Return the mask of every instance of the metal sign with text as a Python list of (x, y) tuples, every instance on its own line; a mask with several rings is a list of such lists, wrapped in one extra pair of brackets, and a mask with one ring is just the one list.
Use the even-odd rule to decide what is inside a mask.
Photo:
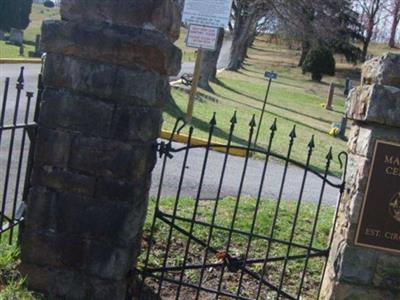
[(186, 39), (186, 43), (187, 47), (193, 48), (204, 49), (214, 51), (216, 50), (218, 35), (219, 28), (191, 24), (189, 28), (188, 34)]
[(355, 244), (371, 248), (384, 250), (392, 252), (400, 253), (400, 144), (377, 141), (375, 149), (369, 179), (359, 222)]
[(278, 74), (272, 71), (268, 72), (270, 71), (266, 71), (264, 76), (269, 79), (276, 80), (278, 78)]
[(231, 14), (232, 0), (186, 0), (183, 13), (183, 22), (187, 24), (193, 24), (206, 26), (213, 27), (220, 27), (224, 28), (228, 26)]

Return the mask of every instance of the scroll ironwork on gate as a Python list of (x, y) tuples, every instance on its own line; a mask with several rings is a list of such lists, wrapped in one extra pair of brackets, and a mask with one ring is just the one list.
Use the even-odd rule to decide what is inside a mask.
[[(332, 241), (332, 232), (321, 242), (320, 223), (321, 216), (327, 209), (332, 215), (332, 221), (327, 227), (335, 228), (340, 199), (345, 187), (346, 170), (348, 157), (344, 151), (336, 159), (343, 173), (341, 179), (330, 176), (332, 163), (335, 159), (332, 147), (324, 157), (325, 165), (324, 170), (315, 170), (311, 165), (316, 146), (312, 135), (308, 144), (303, 146), (305, 163), (292, 159), (297, 136), (295, 126), (288, 135), (286, 154), (272, 152), (278, 128), (276, 119), (270, 128), (265, 148), (254, 147), (255, 117), (249, 124), (248, 138), (244, 147), (235, 143), (235, 130), (237, 126), (236, 112), (230, 121), (229, 132), (224, 145), (213, 142), (217, 126), (215, 113), (210, 122), (207, 142), (203, 144), (193, 143), (194, 127), (188, 127), (187, 144), (178, 144), (173, 142), (175, 136), (184, 132), (187, 124), (182, 120), (177, 121), (169, 141), (162, 141), (157, 145), (162, 164), (157, 196), (151, 200), (151, 208), (143, 239), (144, 246), (136, 272), (142, 280), (138, 291), (150, 290), (154, 293), (168, 299), (310, 299), (318, 297), (321, 283)], [(242, 167), (238, 175), (239, 179), (236, 193), (230, 197), (224, 196), (224, 185), (231, 157), (229, 153), (235, 148), (246, 153), (241, 160)], [(242, 195), (253, 154), (262, 159), (262, 166), (255, 198)], [(201, 171), (197, 174), (198, 182), (196, 194), (191, 197), (184, 195), (185, 178), (192, 167), (191, 158), (192, 152), (197, 158), (201, 155), (202, 164)], [(164, 197), (165, 180), (170, 174), (168, 163), (178, 157), (181, 167), (175, 195)], [(298, 198), (287, 204), (284, 193), (290, 168), (301, 170), (302, 178), (297, 191)], [(304, 196), (308, 186), (307, 181), (310, 175), (320, 181), (314, 205), (310, 206)], [(276, 196), (268, 200), (263, 197), (269, 176), (280, 176), (280, 181)], [(324, 193), (328, 187), (337, 191), (337, 207), (330, 207), (324, 204)], [(210, 180), (217, 181), (215, 197), (204, 198), (202, 194)], [(210, 157), (217, 148), (224, 153), (217, 155), (220, 162), (216, 172)], [(278, 163), (281, 167), (279, 174), (268, 174), (270, 165)], [(282, 208), (291, 205), (290, 215), (283, 218)], [(307, 228), (303, 228), (305, 210), (313, 210), (308, 213)], [(212, 175), (206, 171), (213, 166)]]

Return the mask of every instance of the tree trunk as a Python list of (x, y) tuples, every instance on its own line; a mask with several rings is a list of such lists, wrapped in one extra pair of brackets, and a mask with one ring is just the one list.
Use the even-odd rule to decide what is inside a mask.
[(397, 0), (395, 6), (393, 13), (393, 20), (392, 24), (390, 37), (389, 42), (388, 44), (390, 48), (395, 48), (396, 44), (395, 41), (397, 30), (398, 25), (400, 20), (400, 0)]
[(364, 62), (367, 60), (368, 51), (369, 45), (372, 37), (372, 33), (371, 35), (368, 35), (365, 40), (363, 44), (362, 55), (361, 61)]
[(362, 62), (365, 62), (367, 58), (369, 45), (371, 41), (374, 31), (374, 25), (373, 20), (370, 20), (369, 23), (367, 30), (367, 35), (365, 39), (363, 44), (362, 57)]
[(4, 40), (5, 38), (5, 32), (2, 30), (0, 30), (0, 40)]
[(257, 16), (258, 12), (254, 7), (250, 7), (247, 14), (243, 15), (239, 11), (235, 25), (231, 50), (230, 57), (230, 61), (227, 69), (229, 70), (236, 71), (240, 69), (247, 54), (247, 48), (249, 47), (251, 40), (251, 34), (255, 31), (257, 23)]
[(301, 47), (301, 55), (299, 60), (298, 67), (302, 67), (306, 57), (310, 49), (310, 43), (307, 41), (303, 41)]
[(224, 38), (224, 29), (220, 28), (217, 41), (216, 51), (204, 51), (201, 61), (201, 66), (199, 86), (200, 87), (209, 91), (213, 91), (209, 85), (209, 82), (215, 81), (216, 77), (218, 60), (219, 58)]

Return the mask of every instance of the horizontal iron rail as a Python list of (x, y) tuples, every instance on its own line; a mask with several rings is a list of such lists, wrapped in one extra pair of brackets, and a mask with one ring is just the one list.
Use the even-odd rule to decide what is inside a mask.
[(2, 234), (14, 228), (19, 225), (23, 220), (23, 218), (16, 220), (12, 221), (12, 220), (6, 217), (3, 217), (7, 219), (8, 223), (7, 224), (2, 226), (0, 232), (0, 234)]
[[(179, 271), (183, 269), (186, 270), (193, 270), (205, 268), (221, 267), (224, 265), (224, 261), (219, 263), (213, 263), (205, 264), (197, 265), (199, 264), (194, 264), (183, 266), (169, 266), (165, 268), (149, 268), (143, 271), (147, 273), (155, 273), (164, 271), (169, 272)], [(323, 252), (310, 254), (310, 255), (305, 254), (299, 255), (288, 256), (288, 257), (284, 256), (274, 257), (268, 258), (267, 263), (273, 262), (277, 262), (287, 260), (294, 260), (303, 259), (309, 257), (315, 258), (322, 257), (327, 257), (327, 254), (324, 250)], [(246, 265), (252, 265), (266, 262), (265, 261), (265, 257), (261, 259), (250, 259), (244, 262), (242, 262)]]
[(0, 126), (0, 131), (5, 131), (17, 129), (24, 129), (32, 127), (36, 127), (39, 126), (35, 123), (29, 123), (25, 124), (23, 123), (19, 123), (21, 124), (10, 125)]
[[(278, 159), (286, 161), (286, 159), (289, 163), (301, 168), (306, 168), (306, 165), (292, 159), (288, 159), (284, 156), (273, 152), (268, 152), (259, 148), (249, 148), (242, 146), (237, 146), (231, 145), (230, 148), (232, 149), (245, 150), (249, 150), (249, 152), (255, 152), (266, 155), (269, 155)], [(326, 178), (317, 171), (309, 167), (308, 170), (311, 174), (312, 173), (328, 184), (332, 187), (339, 189), (343, 189), (343, 182), (335, 183)], [(188, 149), (203, 148), (207, 148), (207, 145), (192, 145), (188, 146), (185, 146), (177, 148), (169, 147), (168, 152), (171, 153), (178, 153), (184, 151)], [(210, 144), (209, 147), (212, 148), (227, 148), (227, 145), (214, 144)]]
[[(173, 223), (169, 220), (165, 218), (175, 219), (179, 221), (189, 222), (193, 222), (194, 224), (201, 225), (208, 227), (212, 227), (216, 229), (227, 231), (231, 231), (231, 229), (216, 224), (212, 225), (204, 222), (182, 217), (170, 215), (158, 210), (157, 215), (160, 219), (170, 225)], [(286, 245), (291, 245), (305, 250), (309, 250), (321, 253), (329, 251), (329, 249), (324, 249), (310, 248), (307, 246), (295, 243), (290, 243), (284, 240), (274, 239), (263, 235), (257, 234), (253, 234), (253, 237), (273, 242), (280, 243)], [(245, 231), (237, 229), (233, 229), (232, 232), (235, 233), (248, 236), (250, 234)], [(175, 229), (182, 233), (186, 232), (185, 230), (174, 224)]]

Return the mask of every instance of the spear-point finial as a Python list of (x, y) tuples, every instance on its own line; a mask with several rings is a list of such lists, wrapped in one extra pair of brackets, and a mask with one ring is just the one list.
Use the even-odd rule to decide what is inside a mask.
[(17, 81), (19, 84), (23, 84), (24, 82), (24, 67), (22, 66), (20, 70), (20, 73), (18, 78)]
[(216, 111), (215, 113), (214, 111), (213, 116), (210, 121), (209, 123), (211, 126), (215, 126), (217, 124), (216, 119)]
[(250, 127), (252, 128), (256, 127), (257, 123), (256, 125), (255, 114), (253, 114), (252, 118), (249, 124)]
[(234, 113), (230, 121), (231, 124), (237, 124), (237, 111), (234, 111)]
[(297, 137), (296, 132), (296, 125), (294, 125), (292, 130), (289, 135), (289, 136), (292, 140), (296, 138)]
[(333, 159), (333, 155), (332, 150), (333, 150), (331, 146), (330, 149), (326, 157), (327, 160), (330, 161)]
[(313, 134), (309, 143), (308, 146), (310, 149), (310, 150), (315, 148), (315, 139), (314, 141), (315, 138)]
[(275, 118), (273, 123), (270, 128), (271, 131), (274, 132), (277, 130), (277, 119)]

